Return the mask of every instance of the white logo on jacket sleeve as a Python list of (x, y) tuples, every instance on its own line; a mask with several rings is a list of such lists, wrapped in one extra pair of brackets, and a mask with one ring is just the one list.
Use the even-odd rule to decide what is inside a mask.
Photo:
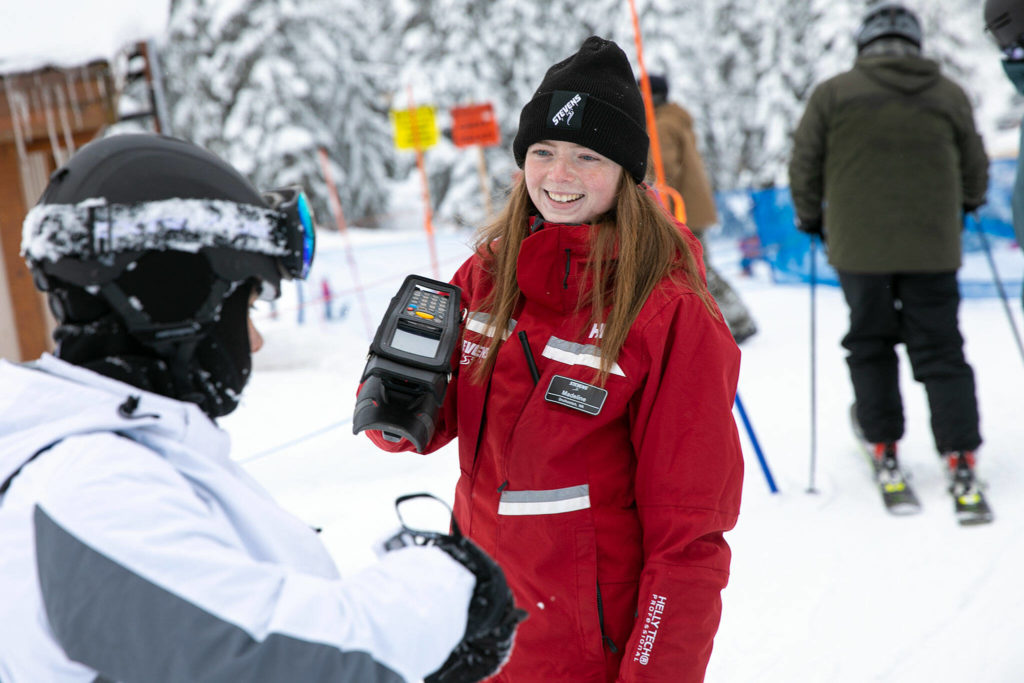
[(645, 666), (649, 663), (668, 598), (652, 593), (644, 623), (643, 630), (634, 655), (633, 661)]
[(488, 347), (463, 339), (462, 344), (463, 355), (459, 365), (467, 365), (471, 363), (474, 358), (486, 358), (489, 350)]

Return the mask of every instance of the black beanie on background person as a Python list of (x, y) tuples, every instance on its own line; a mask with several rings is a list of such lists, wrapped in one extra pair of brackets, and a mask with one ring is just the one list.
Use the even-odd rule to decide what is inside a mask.
[(628, 59), (623, 51), (613, 42), (591, 35), (575, 54), (549, 68), (530, 102), (521, 111), (519, 129), (512, 146), (517, 165), (522, 168), (529, 145), (544, 140), (566, 141), (588, 147), (622, 166), (639, 184), (643, 181), (646, 171), (649, 144), (643, 100)]
[(657, 74), (650, 74), (648, 78), (652, 99), (652, 104), (656, 107), (667, 102), (668, 90), (668, 82), (666, 76)]
[(658, 74), (649, 74), (648, 79), (652, 94), (667, 96), (668, 92), (668, 82), (666, 76)]

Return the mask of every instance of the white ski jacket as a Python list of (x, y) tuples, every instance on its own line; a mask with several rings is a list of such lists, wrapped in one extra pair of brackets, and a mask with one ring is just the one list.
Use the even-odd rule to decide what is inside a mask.
[(11, 683), (122, 681), (275, 681), (388, 683), (418, 679), (439, 668), (463, 635), (474, 579), (468, 571), (437, 548), (411, 548), (389, 553), (379, 563), (343, 581), (315, 532), (284, 511), (228, 457), (229, 439), (197, 406), (152, 394), (46, 355), (28, 367), (0, 361), (0, 485), (14, 475), (6, 492), (0, 494), (0, 682)]

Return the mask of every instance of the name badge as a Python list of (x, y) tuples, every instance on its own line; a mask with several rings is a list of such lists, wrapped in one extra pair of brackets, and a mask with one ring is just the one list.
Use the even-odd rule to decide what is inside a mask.
[(554, 375), (546, 391), (545, 400), (592, 415), (599, 414), (608, 395), (608, 391), (583, 382), (559, 375)]

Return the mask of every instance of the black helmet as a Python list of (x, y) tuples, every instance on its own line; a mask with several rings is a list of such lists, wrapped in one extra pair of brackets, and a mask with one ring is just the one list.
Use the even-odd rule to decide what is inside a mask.
[(922, 44), (922, 32), (920, 23), (916, 15), (904, 6), (897, 3), (884, 3), (871, 8), (864, 18), (856, 36), (856, 44), (859, 53), (871, 42), (884, 37), (897, 37), (908, 41), (920, 48)]
[(1000, 48), (1004, 50), (1019, 46), (1024, 45), (1024, 3), (1020, 0), (987, 0), (984, 7), (984, 18), (986, 30), (990, 32)]
[(264, 299), (279, 296), (281, 278), (304, 278), (314, 252), (313, 218), (304, 196), (296, 187), (262, 195), (235, 169), (203, 148), (160, 134), (117, 135), (87, 144), (53, 175), (41, 198), (24, 220), (22, 251), (59, 324), (55, 334), (58, 357), (152, 391), (199, 404), (212, 418), (232, 412), (251, 369), (247, 324), (249, 299), (255, 289)]

